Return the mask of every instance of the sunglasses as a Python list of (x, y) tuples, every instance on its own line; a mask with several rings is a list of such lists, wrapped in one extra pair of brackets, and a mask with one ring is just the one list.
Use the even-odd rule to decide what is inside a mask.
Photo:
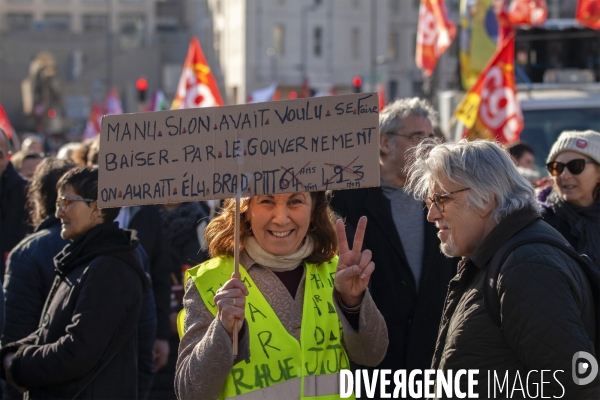
[(60, 210), (65, 210), (69, 205), (72, 202), (80, 201), (91, 202), (96, 201), (92, 199), (80, 198), (71, 198), (64, 196), (62, 196), (57, 199), (56, 206), (56, 208)]
[(445, 208), (445, 202), (448, 197), (454, 194), (465, 191), (470, 190), (470, 188), (465, 188), (459, 190), (447, 193), (441, 194), (434, 193), (432, 196), (425, 198), (425, 202), (428, 209), (431, 209), (432, 204), (436, 204), (435, 205), (439, 212), (444, 212)]
[(598, 164), (592, 160), (578, 159), (574, 159), (566, 163), (563, 163), (555, 161), (546, 164), (547, 169), (551, 176), (559, 176), (563, 173), (565, 166), (569, 171), (572, 175), (578, 175), (583, 172), (587, 163)]

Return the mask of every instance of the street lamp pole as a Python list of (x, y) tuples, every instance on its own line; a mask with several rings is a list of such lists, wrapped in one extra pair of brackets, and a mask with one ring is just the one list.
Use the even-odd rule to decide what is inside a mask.
[(113, 55), (112, 32), (112, 25), (113, 7), (112, 0), (107, 0), (107, 20), (106, 53), (106, 93), (109, 92), (113, 84), (113, 74), (112, 69), (113, 65)]

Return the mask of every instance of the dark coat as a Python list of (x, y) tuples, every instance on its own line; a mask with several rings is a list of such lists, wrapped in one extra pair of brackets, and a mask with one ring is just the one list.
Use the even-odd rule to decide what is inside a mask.
[[(4, 172), (0, 177), (0, 250), (3, 264), (11, 250), (15, 246), (32, 230), (28, 223), (28, 215), (25, 207), (26, 201), (26, 189), (27, 181), (22, 179), (9, 161)], [(4, 276), (4, 269), (3, 267), (0, 276)]]
[(4, 289), (6, 301), (6, 328), (2, 340), (3, 345), (26, 337), (37, 329), (44, 304), (56, 275), (54, 263), (54, 258), (70, 241), (60, 237), (61, 226), (60, 221), (53, 215), (45, 219), (36, 229), (35, 233), (28, 236), (17, 245), (9, 255), (4, 283)]
[[(37, 329), (45, 302), (54, 281), (56, 274), (54, 258), (71, 241), (61, 238), (60, 233), (61, 229), (60, 220), (51, 214), (36, 228), (35, 233), (28, 236), (17, 245), (10, 254), (7, 263), (4, 285), (4, 290), (6, 301), (6, 328), (2, 337), (2, 345), (25, 338)], [(138, 366), (139, 376), (138, 382), (140, 393), (146, 392), (151, 388), (153, 373), (153, 361), (152, 350), (154, 342), (156, 329), (156, 315), (153, 292), (147, 290), (142, 304), (142, 308), (138, 324), (139, 356)], [(148, 258), (143, 249), (137, 246), (145, 272), (149, 273), (149, 265)], [(3, 398), (23, 398), (17, 391), (10, 388), (3, 393)], [(12, 392), (11, 397), (6, 393)]]
[(0, 353), (1, 358), (9, 352), (17, 350), (10, 369), (16, 383), (29, 389), (30, 398), (70, 398), (83, 389), (77, 398), (96, 399), (137, 399), (137, 325), (140, 313), (143, 295), (150, 287), (150, 282), (142, 266), (137, 249), (137, 241), (131, 231), (120, 230), (114, 222), (96, 226), (67, 246), (55, 258), (57, 275), (42, 314), (40, 328), (28, 337), (4, 347)]
[(157, 317), (157, 325), (156, 338), (166, 340), (169, 338), (170, 330), (170, 301), (172, 280), (170, 274), (172, 270), (171, 262), (169, 257), (167, 244), (162, 231), (162, 227), (158, 209), (159, 206), (151, 205), (144, 206), (132, 207), (133, 216), (127, 228), (132, 229), (137, 231), (137, 236), (140, 243), (148, 255), (150, 264), (152, 283), (152, 288), (155, 300)]
[[(500, 222), (484, 239), (474, 252), (460, 263), (457, 276), (451, 281), (433, 362), (431, 368), (440, 370), (479, 369), (477, 391), (480, 398), (487, 398), (488, 371), (493, 370), (502, 380), (507, 372), (510, 389), (518, 373), (525, 386), (528, 372), (536, 370), (529, 382), (541, 383), (540, 370), (565, 371), (557, 375), (560, 386), (550, 373), (544, 377), (544, 396), (550, 397), (600, 399), (600, 376), (589, 386), (576, 386), (572, 378), (572, 362), (574, 354), (582, 350), (594, 355), (595, 320), (593, 298), (588, 280), (576, 261), (551, 245), (540, 243), (525, 244), (509, 254), (499, 273), (497, 290), (501, 305), (502, 328), (495, 326), (486, 310), (483, 293), (486, 271), (490, 261), (498, 248), (517, 232), (542, 232), (564, 240), (557, 231), (539, 219), (538, 211), (527, 209), (513, 213)], [(496, 398), (507, 397), (506, 389), (501, 395), (498, 390)], [(517, 391), (514, 398), (523, 394)], [(536, 388), (530, 386), (531, 394)]]
[[(375, 268), (370, 280), (370, 292), (387, 325), (390, 339), (387, 353), (385, 358), (378, 368), (393, 369), (425, 369), (430, 366), (449, 280), (455, 275), (457, 259), (449, 259), (442, 255), (439, 248), (440, 242), (437, 236), (437, 230), (433, 224), (426, 221), (424, 228), (425, 239), (422, 271), (418, 292), (412, 271), (409, 265), (393, 220), (390, 202), (379, 187), (370, 188), (335, 192), (331, 204), (335, 212), (345, 219), (349, 243), (351, 244), (358, 221), (361, 216), (367, 216), (368, 220), (363, 247), (372, 251)], [(425, 211), (422, 218), (426, 219)]]

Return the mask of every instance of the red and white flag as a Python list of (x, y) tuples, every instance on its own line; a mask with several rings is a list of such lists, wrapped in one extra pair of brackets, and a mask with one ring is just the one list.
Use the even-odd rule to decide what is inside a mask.
[(6, 134), (8, 139), (12, 138), (13, 132), (14, 132), (9, 120), (1, 103), (0, 104), (0, 127)]
[(416, 57), (416, 64), (419, 69), (423, 70), (426, 76), (431, 76), (439, 58), (450, 46), (456, 34), (456, 27), (449, 17), (443, 0), (421, 0), (417, 34)]
[(215, 78), (208, 65), (197, 38), (193, 37), (191, 41), (186, 59), (183, 68), (171, 109), (184, 109), (202, 107), (224, 106)]
[(503, 143), (509, 143), (517, 141), (520, 133), (523, 128), (523, 116), (517, 99), (514, 72), (515, 35), (514, 31), (509, 34), (485, 68), (474, 85), (465, 96), (457, 108), (455, 117), (465, 125), (463, 136), (471, 139), (480, 138), (496, 140)]
[(576, 16), (576, 20), (582, 24), (587, 26), (593, 29), (600, 30), (600, 0), (579, 0), (577, 6)]
[(254, 91), (248, 96), (247, 103), (254, 103), (271, 101), (275, 95), (277, 90), (277, 83), (273, 82), (270, 86), (260, 89)]
[(99, 103), (95, 102), (92, 106), (85, 129), (83, 135), (82, 140), (91, 139), (95, 137), (100, 134), (101, 124), (101, 120), (103, 116), (103, 110)]
[(512, 0), (508, 8), (508, 21), (514, 25), (542, 25), (546, 20), (548, 13), (546, 0)]
[(123, 110), (122, 105), (118, 91), (116, 88), (112, 88), (107, 95), (105, 99), (104, 107), (106, 115), (116, 115), (123, 114)]

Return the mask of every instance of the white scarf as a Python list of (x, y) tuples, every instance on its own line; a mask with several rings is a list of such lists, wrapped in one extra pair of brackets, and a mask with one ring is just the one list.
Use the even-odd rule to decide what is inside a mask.
[(279, 272), (290, 271), (299, 266), (301, 262), (313, 252), (314, 246), (313, 240), (310, 236), (306, 236), (299, 248), (291, 254), (286, 256), (277, 256), (268, 252), (262, 248), (254, 236), (248, 236), (245, 240), (245, 249), (250, 257), (259, 264), (275, 272)]

